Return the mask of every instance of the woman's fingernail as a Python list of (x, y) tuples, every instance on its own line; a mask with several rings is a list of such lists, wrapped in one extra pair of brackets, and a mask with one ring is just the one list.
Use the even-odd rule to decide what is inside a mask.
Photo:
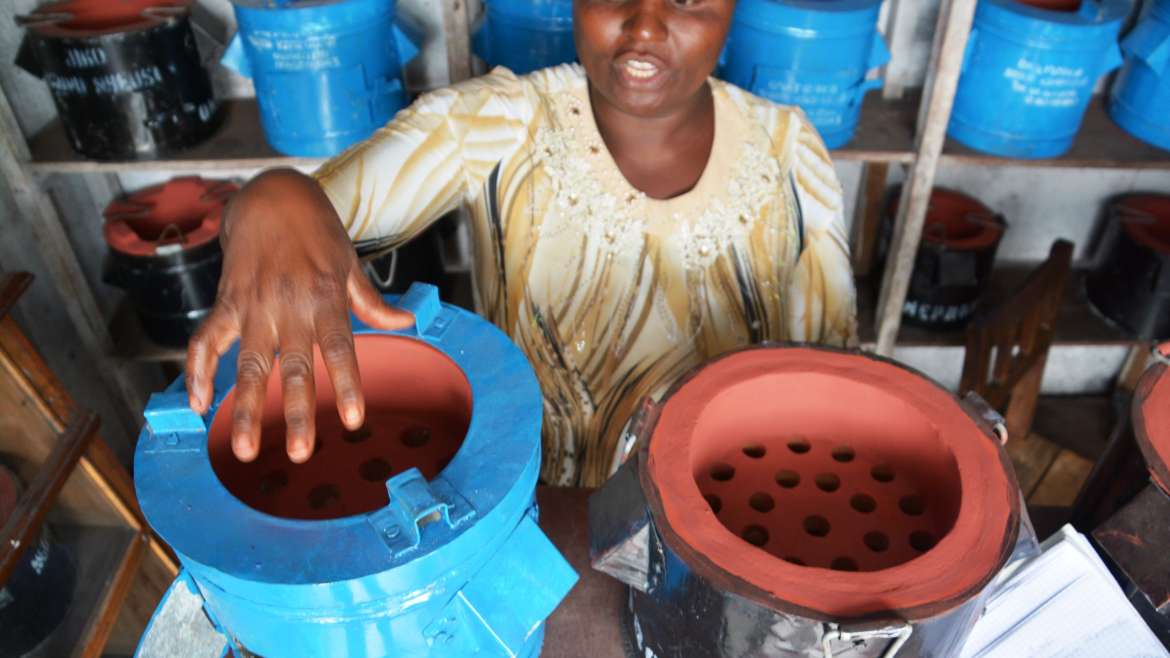
[(352, 427), (360, 422), (360, 414), (358, 409), (354, 406), (346, 407), (345, 414), (345, 420), (346, 424)]

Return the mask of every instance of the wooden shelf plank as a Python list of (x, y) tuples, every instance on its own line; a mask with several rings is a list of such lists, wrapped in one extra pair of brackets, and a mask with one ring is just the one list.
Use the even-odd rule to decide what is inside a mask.
[[(325, 161), (321, 158), (288, 157), (277, 153), (266, 142), (260, 123), (258, 107), (254, 99), (224, 101), (225, 122), (211, 139), (179, 154), (156, 160), (100, 162), (86, 159), (72, 149), (59, 118), (55, 119), (31, 139), (29, 145), (32, 155), (31, 169), (39, 174), (62, 173), (105, 173), (170, 170), (210, 171), (251, 169), (278, 166), (295, 166), (314, 167)], [(913, 97), (889, 101), (881, 99), (880, 94), (870, 94), (865, 102), (855, 137), (846, 148), (834, 151), (833, 156), (842, 160), (863, 161), (910, 162), (914, 135), (913, 127), (917, 98)]]
[[(1084, 289), (1085, 270), (1074, 270), (1071, 275), (1055, 329), (1053, 345), (1136, 345), (1140, 341), (1128, 335), (1094, 310), (1087, 300)], [(985, 297), (981, 302), (981, 309), (987, 309), (1009, 298), (1036, 265), (1009, 264), (994, 269)], [(871, 345), (876, 341), (874, 318), (877, 303), (876, 276), (857, 280), (859, 337), (863, 345)], [(934, 331), (903, 323), (898, 336), (897, 346), (963, 346), (965, 342), (965, 331)]]
[(314, 166), (324, 161), (319, 158), (288, 157), (277, 153), (266, 143), (260, 123), (259, 110), (254, 99), (224, 101), (225, 116), (223, 124), (212, 138), (179, 154), (156, 160), (100, 162), (87, 159), (73, 150), (59, 119), (55, 119), (30, 140), (29, 145), (32, 155), (31, 169), (38, 173), (79, 173), (175, 170), (194, 170), (201, 171), (246, 169), (279, 166)]
[(1134, 137), (1115, 124), (1106, 112), (1105, 97), (1099, 96), (1092, 99), (1074, 144), (1066, 154), (1057, 158), (1037, 160), (1002, 158), (978, 152), (951, 140), (947, 140), (942, 158), (944, 164), (971, 164), (995, 166), (1058, 167), (1067, 168), (1118, 168), (1130, 170), (1153, 169), (1170, 169), (1170, 151), (1161, 150)]

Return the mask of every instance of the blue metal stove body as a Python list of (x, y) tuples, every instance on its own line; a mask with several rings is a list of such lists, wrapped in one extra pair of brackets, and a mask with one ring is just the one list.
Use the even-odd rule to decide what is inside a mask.
[[(416, 327), (402, 332), (375, 332), (355, 321), (357, 333), (395, 333), (431, 345), (456, 363), (469, 381), (474, 405), (470, 425), (460, 449), (438, 476), (428, 482), (414, 467), (388, 479), (389, 505), (370, 513), (326, 520), (281, 519), (252, 509), (230, 493), (215, 474), (208, 453), (208, 428), (235, 379), (236, 348), (223, 357), (215, 379), (215, 403), (204, 418), (190, 410), (181, 378), (150, 401), (135, 457), (135, 483), (141, 507), (150, 524), (175, 551), (185, 569), (159, 610), (177, 595), (201, 597), (203, 611), (232, 646), (266, 658), (407, 656), (411, 657), (538, 656), (541, 647), (544, 622), (578, 578), (537, 525), (534, 491), (540, 465), (541, 396), (534, 374), (519, 350), (495, 327), (472, 313), (439, 302), (436, 288), (415, 284), (397, 303), (415, 314)], [(139, 649), (139, 657), (162, 655), (157, 617)]]
[(843, 146), (852, 139), (866, 92), (881, 86), (881, 78), (867, 78), (869, 71), (887, 63), (891, 55), (877, 29), (881, 0), (739, 0), (724, 53), (721, 77), (734, 84), (778, 103), (800, 106), (820, 133), (829, 149)]
[(418, 53), (418, 48), (396, 20), (396, 0), (232, 0), (239, 29), (222, 58), (223, 65), (254, 81), (262, 126), (271, 148), (289, 156), (329, 157), (368, 137), (408, 104), (408, 95), (402, 81), (402, 67)]
[(1140, 20), (1121, 42), (1126, 62), (1118, 75), (1111, 92), (1109, 112), (1114, 121), (1136, 137), (1161, 148), (1170, 150), (1170, 0), (1153, 0), (1148, 3)]
[(1032, 159), (1058, 157), (1072, 146), (1098, 79), (1122, 64), (1121, 52), (1117, 42), (1118, 33), (1131, 8), (1131, 0), (1085, 0), (1078, 11), (1070, 12), (1041, 9), (1010, 0), (980, 0), (968, 43), (948, 131), (949, 136), (974, 149), (999, 156)]

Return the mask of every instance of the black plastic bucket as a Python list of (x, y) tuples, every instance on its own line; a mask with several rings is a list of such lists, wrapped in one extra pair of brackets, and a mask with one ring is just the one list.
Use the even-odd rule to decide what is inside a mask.
[(107, 0), (69, 0), (41, 6), (36, 11), (17, 20), (28, 29), (16, 60), (18, 65), (48, 83), (70, 143), (81, 155), (100, 160), (149, 159), (189, 147), (210, 136), (219, 122), (220, 114), (207, 71), (202, 64), (190, 24), (190, 0), (137, 0), (114, 2)]
[(111, 203), (105, 213), (104, 237), (109, 247), (103, 280), (126, 291), (147, 336), (160, 345), (183, 346), (214, 305), (222, 264), (222, 254), (218, 239), (223, 210), (227, 201), (238, 189), (235, 184), (192, 177), (182, 177), (140, 191)]
[[(903, 317), (906, 323), (930, 329), (949, 330), (961, 328), (971, 319), (987, 286), (998, 246), (1007, 225), (1004, 219), (976, 199), (953, 190), (935, 188), (932, 192), (912, 275), (903, 309)], [(880, 252), (887, 253), (891, 242), (901, 189), (896, 187), (888, 197), (883, 218)]]
[(1111, 200), (1107, 206), (1098, 263), (1086, 278), (1087, 297), (1096, 310), (1132, 336), (1143, 339), (1162, 339), (1170, 337), (1170, 195), (1154, 194), (1127, 194)]

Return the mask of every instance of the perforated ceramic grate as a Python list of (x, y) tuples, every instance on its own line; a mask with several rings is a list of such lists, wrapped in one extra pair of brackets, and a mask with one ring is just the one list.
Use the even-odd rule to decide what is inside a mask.
[[(846, 442), (777, 433), (776, 437), (732, 445), (700, 465), (695, 475), (697, 485), (720, 522), (743, 540), (791, 563), (850, 571), (873, 571), (904, 563), (929, 550), (952, 526), (958, 510), (950, 490), (936, 496), (931, 484), (921, 477), (922, 464), (913, 462), (913, 456), (892, 454), (873, 443), (858, 440)], [(936, 465), (957, 477), (954, 467), (941, 458)]]
[(373, 511), (389, 503), (385, 480), (414, 466), (428, 479), (434, 478), (456, 454), (468, 429), (472, 408), (470, 387), (461, 370), (446, 356), (419, 341), (394, 336), (362, 335), (354, 337), (366, 403), (366, 422), (360, 430), (349, 431), (341, 424), (332, 388), (319, 354), (314, 355), (317, 400), (315, 452), (307, 462), (297, 465), (287, 458), (279, 379), (275, 374), (269, 383), (262, 428), (262, 447), (256, 461), (241, 463), (230, 451), (230, 430), (235, 391), (229, 394), (217, 412), (209, 433), (209, 450), (213, 468), (224, 486), (247, 505), (275, 516), (300, 519), (330, 519)]

